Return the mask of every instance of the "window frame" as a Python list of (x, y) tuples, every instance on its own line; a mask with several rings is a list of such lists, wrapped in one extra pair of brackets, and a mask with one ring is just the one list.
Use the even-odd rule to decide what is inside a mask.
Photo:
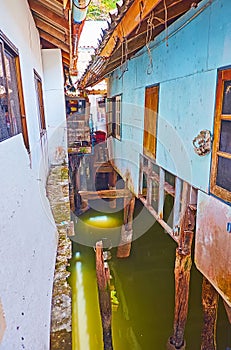
[(214, 131), (213, 140), (212, 161), (211, 166), (210, 189), (211, 193), (225, 201), (231, 202), (231, 192), (217, 184), (218, 166), (218, 160), (220, 156), (231, 161), (231, 153), (225, 152), (219, 150), (220, 143), (221, 129), (221, 125), (222, 121), (231, 121), (231, 114), (222, 114), (223, 101), (224, 91), (224, 82), (231, 79), (231, 68), (226, 68), (228, 69), (223, 69), (218, 71), (217, 85), (216, 92), (216, 106), (214, 120)]
[[(150, 158), (155, 160), (156, 158), (157, 128), (158, 117), (159, 103), (159, 84), (149, 86), (145, 87), (145, 95), (144, 116), (144, 120), (143, 143), (143, 154)], [(151, 120), (150, 116), (151, 114), (154, 116), (153, 121), (151, 125), (150, 124), (150, 120)], [(151, 93), (152, 94), (156, 98), (150, 98)], [(152, 128), (152, 133), (149, 132), (150, 128)]]
[(107, 99), (107, 108), (106, 112), (107, 122), (107, 137), (111, 136), (119, 140), (121, 140), (121, 125), (122, 105), (122, 95), (120, 94)]
[(6, 36), (0, 29), (0, 42), (1, 46), (0, 51), (0, 55), (2, 56), (3, 68), (6, 81), (7, 96), (7, 100), (9, 100), (8, 81), (7, 81), (5, 64), (6, 55), (9, 55), (13, 59), (12, 61), (14, 65), (15, 76), (16, 84), (16, 91), (13, 92), (17, 94), (19, 112), (20, 128), (19, 132), (14, 133), (5, 139), (8, 139), (17, 135), (21, 133), (23, 137), (25, 146), (28, 152), (30, 153), (30, 149), (28, 133), (26, 117), (23, 91), (21, 75), (20, 61), (18, 49), (16, 47)]
[(38, 115), (39, 127), (40, 137), (42, 137), (45, 133), (46, 135), (46, 123), (44, 106), (43, 93), (42, 80), (40, 76), (36, 71), (34, 68), (34, 74), (35, 88), (37, 101), (38, 111)]

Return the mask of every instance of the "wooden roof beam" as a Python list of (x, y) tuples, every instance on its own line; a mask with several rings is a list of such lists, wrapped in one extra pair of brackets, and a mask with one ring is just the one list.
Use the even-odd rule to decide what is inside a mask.
[(39, 30), (40, 36), (42, 38), (47, 41), (51, 43), (55, 46), (59, 48), (65, 52), (69, 53), (69, 45), (68, 45), (64, 43), (58, 39), (55, 38), (51, 35), (41, 30)]
[[(121, 43), (125, 37), (128, 37), (139, 24), (162, 0), (143, 0), (142, 2), (139, 0), (135, 0), (113, 32), (110, 38), (104, 47), (99, 56), (106, 57), (110, 57), (119, 38)], [(131, 18), (134, 19), (135, 20), (131, 20)]]
[(68, 30), (69, 29), (69, 25), (68, 20), (65, 19), (64, 14), (63, 17), (62, 17), (53, 12), (46, 7), (34, 0), (28, 0), (30, 8), (34, 13), (47, 18), (55, 23)]
[(56, 27), (54, 27), (48, 23), (37, 17), (36, 19), (35, 17), (35, 22), (37, 27), (43, 31), (46, 32), (57, 39), (67, 44), (69, 43), (69, 40), (67, 31), (61, 31), (54, 28)]

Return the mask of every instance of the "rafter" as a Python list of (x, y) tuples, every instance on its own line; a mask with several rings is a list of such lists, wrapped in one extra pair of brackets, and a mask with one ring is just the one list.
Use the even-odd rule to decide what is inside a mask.
[(47, 18), (48, 20), (53, 22), (53, 23), (62, 27), (68, 30), (69, 28), (69, 24), (67, 19), (65, 19), (64, 14), (61, 16), (49, 9), (37, 1), (33, 0), (28, 0), (31, 10), (35, 13), (33, 14), (37, 14), (41, 17)]
[(41, 30), (39, 30), (40, 37), (51, 43), (55, 46), (59, 48), (65, 52), (69, 53), (69, 45), (68, 45), (64, 43), (60, 40), (55, 38), (49, 34)]
[(69, 43), (68, 33), (66, 29), (65, 31), (57, 30), (55, 27), (48, 23), (37, 17), (35, 20), (36, 26), (43, 31), (47, 33), (56, 39), (57, 39), (67, 44)]

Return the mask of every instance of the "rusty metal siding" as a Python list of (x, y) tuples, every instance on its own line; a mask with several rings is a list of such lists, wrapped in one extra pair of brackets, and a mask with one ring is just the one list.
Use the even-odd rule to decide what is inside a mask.
[(229, 306), (231, 306), (231, 234), (228, 230), (228, 223), (231, 223), (231, 206), (229, 206), (219, 200), (200, 191), (199, 190), (198, 201), (196, 233), (195, 246), (195, 262), (197, 267), (213, 285), (222, 296)]

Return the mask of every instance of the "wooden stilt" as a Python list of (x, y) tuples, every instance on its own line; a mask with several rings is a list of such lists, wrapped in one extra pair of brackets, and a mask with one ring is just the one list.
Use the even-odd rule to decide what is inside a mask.
[[(116, 190), (117, 174), (115, 171), (109, 173), (109, 189), (112, 190)], [(116, 208), (116, 199), (111, 199), (109, 205), (112, 208)]]
[(105, 265), (103, 257), (103, 245), (102, 241), (96, 242), (96, 268), (97, 280), (99, 299), (101, 318), (102, 322), (103, 334), (104, 350), (112, 350), (113, 348), (112, 342), (111, 321), (111, 312), (112, 314), (111, 308), (110, 283), (110, 274), (109, 267)]
[(74, 194), (74, 190), (73, 186), (70, 186), (69, 198), (70, 204), (70, 210), (73, 212), (75, 212), (75, 203)]
[(191, 257), (191, 250), (192, 242), (194, 234), (195, 220), (195, 214), (196, 212), (194, 207), (187, 205), (185, 212), (181, 221), (181, 234), (178, 247), (176, 250), (175, 271), (175, 305), (174, 328), (174, 334), (168, 339), (167, 349), (185, 349), (184, 331), (187, 318), (188, 308), (189, 287), (191, 266), (192, 262)]
[(217, 314), (219, 295), (215, 289), (208, 280), (204, 277), (203, 276), (202, 291), (202, 301), (204, 320), (202, 332), (202, 337), (201, 350), (215, 350), (217, 349), (216, 344), (216, 326)]
[[(79, 168), (79, 172), (80, 180), (79, 179), (80, 185), (80, 189), (83, 190), (87, 190), (86, 172), (86, 162), (84, 156), (80, 162)], [(81, 198), (81, 206), (80, 211), (82, 212), (86, 211), (89, 207), (88, 204), (88, 198)]]
[(117, 257), (120, 258), (125, 258), (129, 256), (130, 254), (132, 238), (133, 238), (133, 231), (132, 226), (133, 220), (133, 216), (135, 204), (135, 198), (133, 195), (132, 199), (126, 198), (124, 198), (124, 224), (122, 225), (121, 234), (121, 238), (120, 243), (117, 250)]
[(231, 324), (231, 308), (223, 299), (223, 301), (227, 314), (230, 324)]

